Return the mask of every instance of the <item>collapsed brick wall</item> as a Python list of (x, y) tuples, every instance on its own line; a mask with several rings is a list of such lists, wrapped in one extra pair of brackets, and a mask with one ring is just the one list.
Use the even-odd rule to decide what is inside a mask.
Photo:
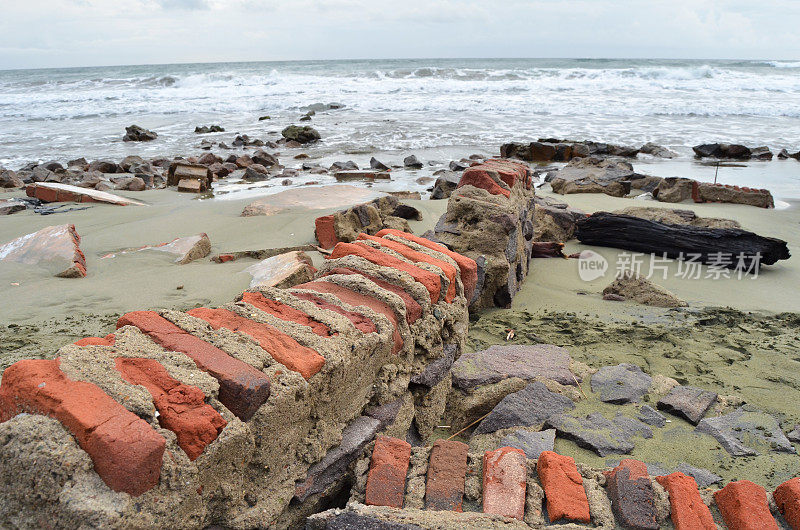
[(110, 528), (201, 527), (215, 523), (236, 528), (295, 526), (339, 491), (352, 463), (378, 432), (404, 437), (410, 428), (423, 437), (429, 436), (440, 419), (450, 387), (449, 368), (462, 350), (467, 330), (467, 297), (476, 287), (477, 265), (433, 242), (391, 229), (347, 243), (339, 243), (314, 280), (288, 289), (254, 288), (222, 307), (175, 311), (137, 311), (121, 316), (115, 334), (84, 339), (60, 349), (55, 360), (23, 360), (6, 369), (0, 385), (0, 527), (78, 527), (84, 524)]

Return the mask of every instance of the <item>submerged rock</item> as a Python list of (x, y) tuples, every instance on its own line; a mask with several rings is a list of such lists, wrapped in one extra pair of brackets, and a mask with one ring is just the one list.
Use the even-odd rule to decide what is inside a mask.
[(155, 139), (159, 136), (154, 132), (143, 128), (137, 125), (126, 127), (126, 133), (123, 137), (123, 141), (127, 142), (134, 141), (139, 142), (156, 140)]
[(281, 131), (282, 136), (288, 140), (297, 142), (301, 144), (307, 144), (321, 139), (321, 136), (317, 130), (309, 126), (302, 126), (290, 125)]
[(423, 165), (417, 158), (415, 155), (411, 155), (406, 157), (403, 162), (405, 167), (409, 169), (422, 169)]

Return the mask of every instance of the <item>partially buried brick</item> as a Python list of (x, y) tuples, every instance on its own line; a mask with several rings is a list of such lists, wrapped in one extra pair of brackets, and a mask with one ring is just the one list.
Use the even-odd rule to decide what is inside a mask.
[(336, 267), (325, 272), (323, 276), (338, 274), (356, 274), (365, 277), (380, 287), (400, 296), (405, 304), (406, 308), (406, 319), (409, 324), (412, 324), (419, 319), (422, 313), (422, 308), (418, 302), (402, 288), (358, 270), (344, 267)]
[(135, 326), (148, 335), (158, 344), (168, 350), (184, 353), (194, 361), (200, 369), (211, 375), (220, 382), (219, 399), (234, 415), (245, 421), (250, 419), (270, 395), (270, 382), (265, 374), (244, 362), (229, 355), (224, 351), (190, 334), (153, 311), (138, 311), (124, 314), (117, 323), (118, 328), (128, 325)]
[(773, 497), (778, 508), (787, 522), (793, 530), (800, 530), (800, 478), (796, 477), (785, 482), (778, 486), (773, 493)]
[(376, 440), (371, 459), (370, 469), (368, 473), (365, 497), (365, 504), (370, 505), (385, 506), (397, 508), (403, 508), (406, 478), (410, 460), (411, 450), (411, 445), (403, 440), (385, 436), (380, 436)]
[(608, 495), (612, 503), (612, 508), (622, 526), (636, 530), (657, 530), (659, 526), (657, 520), (655, 502), (655, 495), (646, 465), (639, 461), (631, 459), (623, 459), (618, 466), (606, 474)]
[(483, 458), (483, 513), (492, 514), (522, 520), (524, 516), (527, 468), (525, 455), (522, 450), (508, 447), (504, 447), (493, 451), (486, 451)]
[(107, 334), (105, 337), (88, 337), (77, 340), (74, 344), (78, 346), (113, 346), (115, 343), (115, 334)]
[(431, 453), (428, 466), (425, 496), (425, 509), (435, 510), (462, 511), (462, 506), (467, 468), (468, 445), (457, 441), (439, 439), (434, 443)]
[(717, 530), (710, 511), (703, 501), (699, 493), (696, 481), (691, 477), (680, 472), (676, 472), (669, 475), (656, 477), (657, 482), (668, 491), (671, 510), (671, 519), (676, 530)]
[(158, 419), (161, 426), (173, 431), (176, 435), (178, 444), (188, 456), (190, 460), (194, 460), (204, 451), (205, 447), (216, 439), (227, 423), (218, 412), (205, 402), (205, 396), (199, 388), (184, 384), (170, 376), (164, 367), (157, 360), (141, 358), (117, 358), (115, 362), (116, 368), (126, 380), (133, 384), (143, 386), (150, 392), (159, 415)]
[(589, 505), (582, 478), (573, 458), (550, 451), (544, 451), (540, 455), (536, 466), (539, 478), (545, 492), (548, 514), (551, 522), (555, 522), (565, 519), (579, 522), (590, 523)]
[(307, 380), (320, 371), (325, 363), (325, 359), (317, 352), (300, 344), (294, 339), (271, 325), (250, 320), (228, 310), (224, 309), (197, 308), (188, 312), (189, 315), (206, 320), (214, 329), (224, 328), (243, 333), (253, 338), (277, 361), (289, 369), (299, 373)]
[(92, 459), (95, 471), (112, 490), (124, 492), (134, 496), (141, 495), (158, 484), (166, 441), (145, 421), (123, 407), (94, 384), (70, 380), (60, 370), (58, 360), (24, 360), (16, 363), (5, 370), (0, 387), (0, 423), (24, 412), (52, 416), (71, 432), (80, 446)]
[(726, 525), (731, 530), (778, 530), (778, 526), (770, 511), (765, 490), (751, 481), (741, 480), (730, 483), (720, 490), (714, 493), (714, 499)]
[(298, 291), (291, 293), (296, 297), (313, 303), (319, 308), (331, 311), (345, 316), (354, 326), (358, 330), (363, 333), (370, 333), (377, 332), (377, 328), (373, 322), (363, 314), (345, 309), (328, 302), (322, 298), (309, 292)]
[(295, 309), (284, 303), (264, 297), (262, 293), (246, 292), (241, 296), (243, 301), (265, 312), (283, 320), (294, 322), (308, 327), (316, 334), (323, 337), (328, 337), (334, 334), (327, 325), (313, 318), (302, 311)]
[(315, 221), (315, 233), (317, 240), (322, 248), (327, 249), (333, 248), (339, 241), (335, 229), (335, 220), (334, 215), (327, 215), (317, 218)]

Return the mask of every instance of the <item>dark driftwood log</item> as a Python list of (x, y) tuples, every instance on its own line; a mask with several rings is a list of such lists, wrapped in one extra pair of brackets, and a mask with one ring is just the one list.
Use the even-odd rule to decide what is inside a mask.
[[(763, 237), (751, 232), (739, 229), (706, 228), (687, 225), (672, 225), (625, 215), (599, 212), (578, 221), (576, 236), (583, 244), (617, 248), (660, 256), (666, 253), (667, 257), (676, 259), (690, 255), (699, 255), (698, 260), (703, 263), (727, 266), (719, 261), (720, 253), (731, 262), (726, 268), (751, 267), (754, 256), (760, 255), (759, 264), (771, 265), (782, 259), (788, 259), (790, 255), (786, 242), (775, 238)], [(746, 257), (740, 262), (740, 253)]]
[(532, 247), (531, 258), (566, 258), (563, 252), (564, 244), (559, 242), (532, 242)]

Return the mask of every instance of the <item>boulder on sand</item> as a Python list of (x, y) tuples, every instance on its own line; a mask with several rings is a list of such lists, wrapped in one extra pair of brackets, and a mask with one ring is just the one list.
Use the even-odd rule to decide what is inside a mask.
[(577, 221), (586, 216), (585, 212), (571, 207), (567, 204), (559, 202), (551, 197), (534, 197), (535, 204), (534, 217), (534, 241), (545, 242), (566, 242), (574, 236)]
[(315, 272), (310, 258), (303, 251), (292, 251), (265, 259), (243, 270), (253, 276), (249, 288), (267, 287), (289, 288), (312, 280)]
[(701, 158), (710, 157), (724, 159), (751, 159), (752, 151), (744, 145), (736, 144), (711, 143), (694, 146), (693, 149), (696, 158)]
[(303, 144), (310, 143), (321, 139), (320, 133), (312, 127), (308, 126), (301, 126), (291, 125), (282, 130), (282, 135), (286, 140), (293, 141)]
[(670, 292), (638, 274), (627, 273), (621, 275), (617, 279), (604, 289), (602, 293), (604, 296), (613, 295), (619, 296), (627, 300), (636, 302), (645, 305), (670, 308), (677, 307), (684, 307), (688, 305), (686, 302), (678, 298)]
[(14, 171), (8, 170), (0, 170), (0, 188), (19, 188), (25, 185), (21, 179), (20, 179)]
[(631, 181), (635, 174), (630, 163), (622, 160), (604, 159), (592, 157), (574, 159), (563, 168), (555, 172), (551, 182), (552, 191), (560, 194), (585, 193), (602, 193), (617, 197), (622, 197), (628, 194), (631, 188)]
[(159, 136), (154, 132), (143, 128), (137, 125), (132, 125), (126, 128), (126, 133), (123, 138), (123, 141), (128, 142), (134, 141), (139, 142), (156, 140), (155, 139)]
[(145, 205), (143, 203), (107, 192), (74, 186), (60, 183), (46, 183), (42, 182), (28, 185), (26, 189), (26, 196), (37, 198), (43, 202), (77, 202), (81, 203), (92, 202), (99, 202), (120, 205)]
[(73, 224), (63, 224), (65, 225), (50, 226), (33, 233), (20, 237), (0, 246), (0, 261), (13, 262), (42, 267), (50, 271), (57, 277), (70, 278), (86, 277), (86, 264), (85, 257), (79, 248), (80, 238)]

